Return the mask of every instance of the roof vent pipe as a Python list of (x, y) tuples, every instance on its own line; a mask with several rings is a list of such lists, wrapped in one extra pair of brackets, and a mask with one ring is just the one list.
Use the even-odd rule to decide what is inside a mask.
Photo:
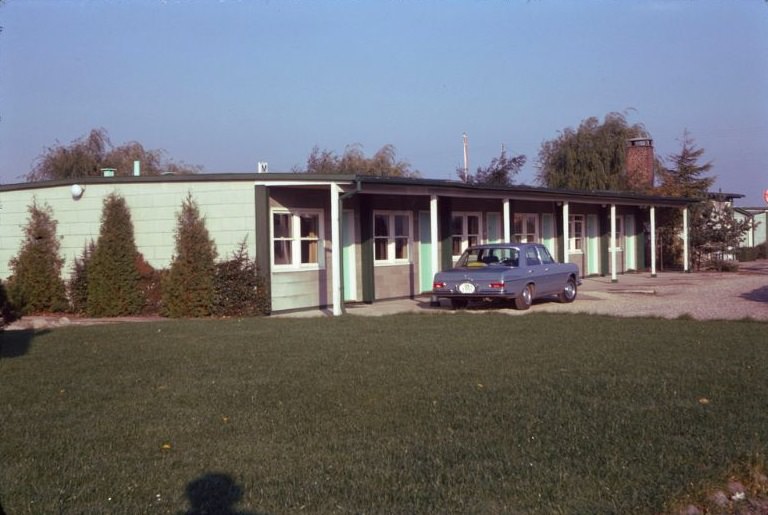
[(140, 176), (140, 167), (141, 169), (140, 161), (138, 160), (134, 160), (133, 165), (133, 175), (136, 176)]

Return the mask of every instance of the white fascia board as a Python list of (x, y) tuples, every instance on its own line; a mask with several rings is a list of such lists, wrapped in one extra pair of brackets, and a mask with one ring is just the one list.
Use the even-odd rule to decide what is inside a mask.
[(254, 186), (279, 186), (283, 187), (298, 186), (329, 186), (333, 185), (342, 186), (346, 186), (353, 185), (355, 182), (347, 181), (289, 181), (284, 181), (254, 181)]

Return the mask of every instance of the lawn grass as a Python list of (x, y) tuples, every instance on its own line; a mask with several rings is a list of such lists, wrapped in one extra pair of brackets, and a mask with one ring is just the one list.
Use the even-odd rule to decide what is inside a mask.
[(402, 315), (366, 318), (209, 320), (62, 328), (46, 332), (5, 332), (0, 361), (0, 502), (7, 513), (179, 513), (215, 507), (254, 513), (653, 513), (668, 512), (736, 470), (763, 461), (768, 450), (768, 324), (755, 322), (712, 322), (537, 314), (517, 318), (493, 313)]

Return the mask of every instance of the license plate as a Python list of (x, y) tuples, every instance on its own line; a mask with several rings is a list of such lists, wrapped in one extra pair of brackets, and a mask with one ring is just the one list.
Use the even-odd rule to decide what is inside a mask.
[(474, 284), (467, 282), (463, 282), (465, 283), (460, 283), (458, 287), (459, 292), (463, 294), (471, 294), (475, 293), (475, 288)]

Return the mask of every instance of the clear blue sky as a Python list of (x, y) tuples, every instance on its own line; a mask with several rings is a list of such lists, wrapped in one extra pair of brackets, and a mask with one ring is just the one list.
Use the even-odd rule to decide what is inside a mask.
[(654, 139), (657, 154), (664, 157), (679, 150), (682, 133), (687, 128), (713, 164), (719, 189), (748, 195), (737, 205), (764, 205), (761, 192), (768, 187), (768, 3), (763, 0), (511, 0), (463, 1), (412, 0), (394, 1), (308, 0), (6, 0), (0, 7), (0, 179), (1, 183), (19, 183), (45, 148), (55, 143), (67, 144), (94, 128), (105, 127), (115, 145), (137, 140), (149, 149), (165, 149), (171, 159), (202, 165), (206, 172), (254, 172), (258, 161), (269, 161), (270, 171), (287, 171), (303, 164), (314, 145), (342, 154), (346, 145), (359, 142), (368, 156), (387, 143), (426, 178), (456, 178), (454, 170), (462, 164), (462, 132), (469, 135), (471, 168), (487, 165), (504, 144), (509, 152), (525, 154), (529, 161), (517, 182), (532, 184), (540, 144), (588, 117), (626, 111), (630, 122), (644, 123)]

